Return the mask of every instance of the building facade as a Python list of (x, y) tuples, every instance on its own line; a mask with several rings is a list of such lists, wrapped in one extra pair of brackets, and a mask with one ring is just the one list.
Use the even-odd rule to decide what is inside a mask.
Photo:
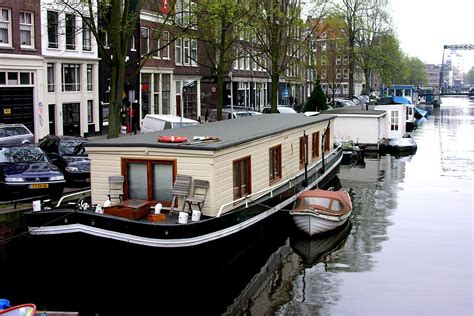
[(21, 1), (13, 0), (0, 1), (0, 123), (24, 123), (35, 135), (36, 140), (47, 132), (48, 118), (44, 95), (44, 80), (43, 59), (41, 55), (40, 10), (40, 0)]
[(50, 0), (41, 0), (41, 31), (43, 62), (44, 113), (49, 120), (41, 134), (47, 134), (85, 136), (92, 135), (100, 131), (99, 117), (98, 76), (99, 62), (96, 42), (88, 23), (97, 23), (87, 16), (87, 10), (78, 11), (82, 8), (71, 8), (65, 5), (58, 5), (58, 1)]

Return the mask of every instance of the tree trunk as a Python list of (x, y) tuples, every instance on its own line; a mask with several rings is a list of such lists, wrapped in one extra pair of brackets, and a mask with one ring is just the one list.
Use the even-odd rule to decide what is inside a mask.
[(366, 95), (370, 95), (371, 88), (370, 75), (370, 71), (369, 69), (365, 69), (364, 71), (365, 81), (366, 82), (365, 87), (365, 93)]
[(217, 74), (216, 73), (217, 77), (216, 95), (217, 99), (216, 103), (217, 115), (217, 119), (218, 121), (222, 120), (222, 107), (223, 99), (224, 79), (223, 69), (220, 64), (216, 70)]
[(277, 113), (278, 98), (279, 84), (279, 74), (277, 71), (273, 70), (271, 76), (271, 82), (272, 86), (271, 87), (271, 112), (273, 113)]
[(121, 111), (123, 96), (124, 77), (125, 67), (125, 63), (118, 58), (115, 59), (111, 68), (111, 78), (109, 113), (108, 138), (118, 138), (121, 126)]

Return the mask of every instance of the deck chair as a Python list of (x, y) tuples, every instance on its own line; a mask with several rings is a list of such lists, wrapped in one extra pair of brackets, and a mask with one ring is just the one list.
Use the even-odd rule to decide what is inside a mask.
[[(172, 191), (173, 195), (169, 214), (170, 218), (173, 214), (173, 212), (179, 213), (180, 211), (184, 211), (185, 202), (184, 204), (184, 202), (187, 197), (188, 196), (192, 181), (192, 176), (178, 174), (176, 177), (175, 182), (174, 182)], [(177, 201), (175, 200), (180, 198), (181, 196), (183, 199), (183, 203), (181, 207), (181, 210), (175, 210), (175, 204)]]
[(192, 204), (196, 205), (199, 209), (199, 211), (202, 211), (202, 208), (206, 198), (209, 187), (209, 181), (205, 180), (200, 180), (196, 179), (195, 181), (194, 179), (193, 191), (192, 196), (190, 196), (185, 199), (185, 203), (187, 204), (189, 208), (189, 212), (192, 212)]
[(109, 176), (108, 179), (109, 186), (108, 197), (111, 202), (114, 199), (118, 200), (120, 204), (123, 202), (122, 199), (124, 193), (123, 188), (124, 180), (124, 176)]

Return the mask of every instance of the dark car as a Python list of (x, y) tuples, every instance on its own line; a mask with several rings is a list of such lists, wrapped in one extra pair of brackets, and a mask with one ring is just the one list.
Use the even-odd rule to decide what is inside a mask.
[(74, 136), (63, 136), (47, 135), (39, 141), (38, 146), (43, 150), (44, 150), (51, 160), (64, 174), (67, 183), (86, 183), (90, 182), (90, 161), (83, 145), (89, 142), (86, 138)]
[(4, 146), (0, 147), (0, 200), (5, 201), (44, 196), (51, 197), (55, 199), (61, 196), (65, 185), (65, 182), (63, 174), (58, 167), (53, 164), (45, 153), (41, 149), (36, 146), (30, 145)]

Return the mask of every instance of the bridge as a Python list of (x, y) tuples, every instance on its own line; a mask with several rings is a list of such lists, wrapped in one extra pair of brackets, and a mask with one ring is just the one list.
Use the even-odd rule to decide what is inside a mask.
[(453, 45), (444, 45), (443, 48), (443, 52), (441, 68), (440, 73), (439, 87), (440, 95), (469, 95), (469, 93), (460, 94), (456, 94), (448, 93), (447, 94), (443, 93), (443, 88), (444, 68), (444, 54), (446, 49), (455, 50), (474, 50), (474, 44), (457, 44)]

